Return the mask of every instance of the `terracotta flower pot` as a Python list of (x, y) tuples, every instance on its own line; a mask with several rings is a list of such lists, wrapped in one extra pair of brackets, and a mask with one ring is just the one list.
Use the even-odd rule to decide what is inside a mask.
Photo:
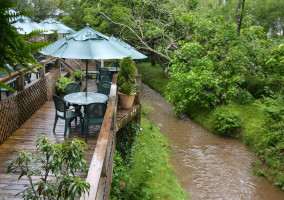
[(119, 97), (120, 101), (120, 103), (121, 107), (127, 109), (132, 107), (133, 105), (136, 93), (129, 95), (128, 95), (118, 92)]

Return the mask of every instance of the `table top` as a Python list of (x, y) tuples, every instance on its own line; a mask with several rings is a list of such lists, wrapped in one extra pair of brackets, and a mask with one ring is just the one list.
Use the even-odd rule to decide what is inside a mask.
[(88, 92), (86, 98), (86, 93), (84, 92), (76, 92), (78, 93), (73, 93), (69, 94), (64, 97), (64, 100), (70, 103), (80, 105), (87, 105), (93, 103), (106, 103), (108, 99), (108, 96), (104, 94), (93, 92)]
[(118, 72), (119, 71), (119, 67), (115, 68), (117, 67), (104, 67), (107, 69), (111, 72)]

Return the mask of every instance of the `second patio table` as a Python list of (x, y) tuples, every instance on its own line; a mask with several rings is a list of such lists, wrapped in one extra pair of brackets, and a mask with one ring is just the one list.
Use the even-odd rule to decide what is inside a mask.
[(64, 97), (64, 100), (72, 104), (82, 105), (83, 106), (93, 103), (106, 103), (108, 99), (108, 96), (100, 93), (92, 92), (88, 92), (87, 97), (86, 96), (85, 92), (76, 92), (78, 93), (73, 93), (69, 94)]

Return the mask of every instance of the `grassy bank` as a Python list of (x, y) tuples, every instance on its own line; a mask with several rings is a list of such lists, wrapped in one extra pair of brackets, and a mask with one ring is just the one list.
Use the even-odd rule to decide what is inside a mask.
[[(218, 134), (222, 131), (227, 130), (224, 135), (229, 135), (240, 139), (254, 151), (258, 159), (255, 165), (254, 173), (264, 176), (284, 190), (284, 153), (283, 109), (283, 97), (279, 96), (274, 98), (269, 98), (257, 100), (253, 100), (244, 104), (233, 103), (225, 105), (219, 106), (215, 109), (207, 109), (193, 108), (188, 114), (193, 119), (210, 131)], [(161, 79), (162, 69), (160, 68), (152, 68), (148, 63), (144, 64), (143, 63), (138, 66), (139, 73), (146, 77), (143, 82), (150, 85), (155, 90), (163, 94), (166, 89), (165, 85), (166, 85), (168, 81), (165, 76)], [(165, 83), (153, 84), (156, 75), (159, 76), (159, 80)], [(163, 87), (159, 89), (159, 85), (163, 85)]]
[(163, 72), (161, 67), (157, 64), (155, 67), (151, 66), (151, 63), (139, 63), (137, 66), (139, 70), (139, 73), (143, 75), (142, 78), (142, 82), (147, 83), (148, 86), (160, 93), (163, 94), (166, 89), (167, 85), (170, 80), (166, 77), (164, 72)]
[(137, 134), (133, 134), (133, 130), (135, 131), (135, 128), (131, 130), (127, 129), (119, 133), (118, 140), (117, 150), (115, 154), (115, 162), (113, 179), (111, 199), (121, 199), (128, 200), (137, 199), (148, 200), (161, 199), (174, 200), (178, 199), (181, 200), (187, 197), (185, 192), (178, 182), (171, 165), (169, 165), (169, 155), (170, 147), (168, 142), (164, 135), (160, 133), (158, 128), (153, 123), (148, 121), (145, 117), (142, 117), (141, 130)]

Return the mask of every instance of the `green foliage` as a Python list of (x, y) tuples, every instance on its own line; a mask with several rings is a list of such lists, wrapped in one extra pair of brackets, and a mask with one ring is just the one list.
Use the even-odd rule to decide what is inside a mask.
[(144, 118), (142, 118), (142, 123), (141, 127), (142, 129), (136, 136), (135, 142), (132, 148), (129, 162), (125, 162), (118, 151), (115, 155), (114, 177), (116, 177), (113, 181), (111, 192), (111, 199), (123, 199), (127, 200), (134, 199), (166, 199), (170, 200), (181, 199), (186, 199), (187, 197), (185, 192), (179, 184), (174, 174), (173, 169), (168, 163), (170, 148), (165, 136), (162, 135), (156, 127), (152, 125)]
[[(78, 69), (77, 70), (76, 69), (74, 73), (75, 79), (75, 80), (79, 81), (81, 77), (81, 73), (82, 75), (82, 80), (86, 80), (86, 74), (82, 71)], [(73, 72), (71, 72), (71, 77), (73, 77)]]
[(136, 135), (137, 135), (139, 130), (139, 126), (138, 125), (134, 123), (131, 123), (121, 129), (117, 134), (117, 142), (116, 149), (124, 160), (125, 161), (126, 161), (130, 158), (127, 157), (130, 156), (132, 149), (132, 148), (135, 143)]
[(134, 93), (135, 93), (135, 89), (133, 84), (128, 82), (129, 83), (125, 82), (127, 83), (123, 83), (120, 87), (119, 91), (124, 94), (130, 95)]
[(233, 136), (240, 131), (240, 127), (241, 128), (243, 123), (241, 118), (238, 112), (237, 113), (234, 109), (223, 107), (218, 107), (214, 112), (212, 116), (212, 131), (217, 134), (225, 136)]
[(242, 105), (250, 104), (254, 99), (252, 95), (251, 96), (250, 92), (245, 89), (239, 89), (238, 96), (234, 99), (234, 103), (235, 102)]
[(273, 48), (271, 54), (268, 58), (263, 69), (266, 73), (273, 74), (277, 75), (282, 76), (284, 75), (284, 43), (283, 43), (278, 46)]
[(165, 75), (165, 74), (160, 66), (151, 66), (151, 63), (138, 63), (137, 66), (140, 75), (141, 73), (142, 75), (142, 82), (146, 83), (150, 87), (163, 95), (164, 95), (165, 92), (167, 87), (168, 82), (172, 81), (171, 80), (171, 78), (167, 78)]
[[(19, 16), (19, 14), (12, 14), (8, 13), (8, 9), (13, 6), (12, 0), (1, 0), (0, 19), (1, 29), (0, 27), (1, 32), (0, 43), (0, 71), (6, 74), (10, 74), (11, 72), (10, 66), (14, 71), (18, 71), (22, 68), (27, 68), (32, 71), (33, 70), (30, 65), (39, 66), (33, 56), (33, 54), (38, 52), (40, 49), (46, 45), (46, 43), (40, 42), (32, 43), (27, 41), (28, 39), (40, 34), (40, 31), (35, 31), (29, 34), (25, 35), (19, 35), (17, 31), (9, 22)], [(5, 88), (10, 89), (12, 88), (7, 87), (4, 83), (0, 82), (0, 86)]]
[(62, 77), (58, 79), (58, 82), (56, 82), (56, 90), (62, 92), (62, 93), (66, 93), (65, 88), (68, 83), (74, 82), (73, 80), (66, 77)]
[(117, 76), (117, 79), (118, 91), (125, 94), (130, 95), (136, 92), (135, 83), (135, 77), (136, 69), (134, 65), (133, 64), (132, 65), (133, 61), (131, 57), (125, 57), (127, 58), (123, 58), (120, 63), (120, 70)]
[(50, 34), (49, 33), (46, 37), (48, 41), (54, 42), (58, 40), (58, 35), (57, 30), (53, 30), (54, 33)]
[(270, 97), (264, 97), (256, 102), (257, 107), (258, 106), (265, 117), (265, 128), (258, 134), (256, 142), (254, 145), (255, 150), (261, 162), (260, 164), (265, 164), (269, 169), (257, 169), (258, 174), (261, 170), (263, 175), (268, 177), (274, 181), (276, 185), (279, 185), (284, 191), (284, 173), (283, 169), (284, 161), (283, 153), (284, 147), (284, 98), (282, 93), (275, 93), (270, 91)]
[(255, 98), (259, 99), (260, 98), (263, 96), (267, 96), (268, 94), (266, 89), (264, 88), (268, 88), (271, 90), (275, 92), (279, 91), (283, 91), (284, 87), (284, 78), (281, 76), (274, 75), (274, 76), (261, 77), (249, 75), (248, 74), (245, 78), (245, 82), (240, 86), (243, 88), (244, 88), (250, 92), (254, 97)]
[[(50, 142), (48, 138), (41, 136), (36, 143), (37, 153), (32, 153), (25, 151), (17, 151), (19, 156), (18, 158), (7, 162), (8, 166), (7, 173), (15, 173), (20, 172), (19, 180), (20, 178), (27, 177), (29, 181), (29, 185), (26, 185), (24, 190), (21, 193), (23, 199), (74, 199), (76, 195), (82, 195), (89, 192), (90, 186), (89, 184), (79, 177), (75, 175), (75, 172), (81, 171), (87, 173), (87, 163), (84, 157), (84, 153), (88, 148), (85, 142), (76, 139), (66, 141), (61, 144), (57, 144)], [(34, 180), (34, 176), (40, 177), (38, 181)], [(56, 177), (52, 179), (53, 175)]]
[(207, 108), (214, 107), (222, 103), (229, 103), (238, 93), (238, 86), (242, 81), (242, 73), (243, 69), (234, 63), (234, 56), (225, 58), (225, 60), (212, 57), (210, 60), (211, 55), (205, 54), (207, 53), (203, 46), (198, 43), (187, 43), (182, 46), (181, 50), (176, 52), (171, 65), (168, 70), (173, 80), (169, 83), (166, 95), (167, 99), (174, 104), (175, 111), (177, 114), (181, 112), (186, 112), (191, 108), (195, 106), (199, 106)]
[(60, 0), (11, 0), (16, 3), (15, 4), (14, 9), (18, 11), (27, 11), (31, 13), (31, 16), (30, 16), (34, 21), (39, 22), (45, 19), (55, 12), (58, 7), (58, 4)]

